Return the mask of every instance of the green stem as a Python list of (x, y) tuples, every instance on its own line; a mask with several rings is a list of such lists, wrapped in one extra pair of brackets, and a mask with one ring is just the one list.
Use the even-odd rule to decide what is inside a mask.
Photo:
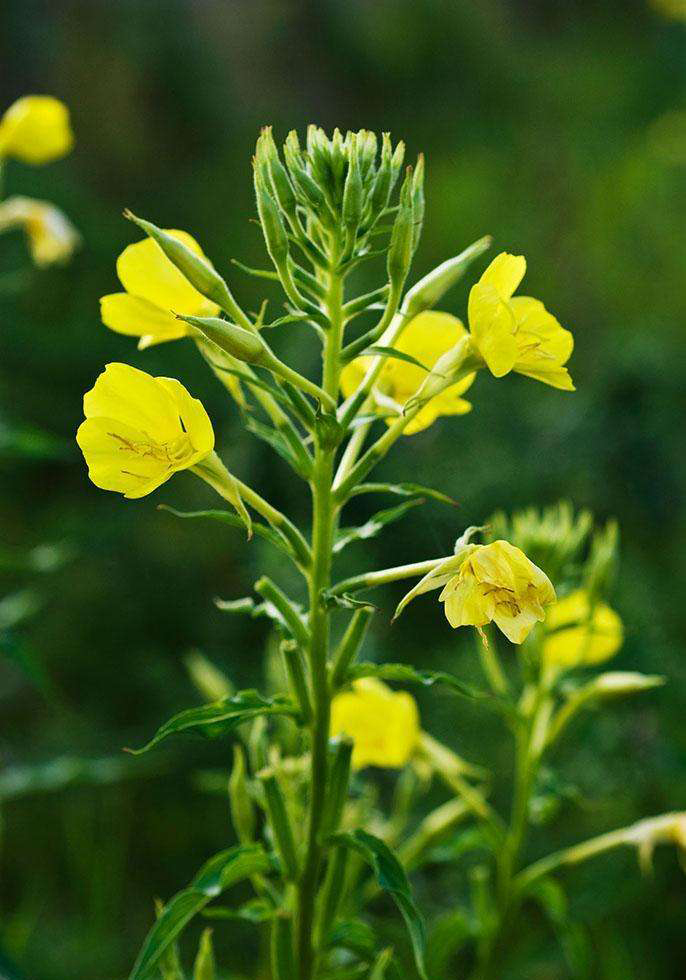
[(422, 561), (371, 572), (363, 573), (341, 581), (330, 590), (332, 595), (340, 595), (346, 593), (350, 593), (412, 577), (422, 577), (446, 559), (442, 557)]
[[(311, 729), (311, 777), (307, 840), (304, 864), (298, 892), (298, 932), (297, 939), (299, 980), (311, 980), (315, 975), (318, 952), (314, 936), (315, 905), (323, 855), (321, 828), (326, 799), (327, 787), (331, 697), (328, 675), (328, 663), (330, 636), (330, 614), (322, 600), (322, 593), (330, 587), (334, 533), (337, 513), (332, 492), (335, 450), (317, 439), (311, 485), (313, 505), (312, 562), (309, 577), (310, 676), (313, 706), (313, 719)], [(334, 271), (339, 257), (334, 253), (331, 261), (326, 304), (329, 324), (324, 343), (322, 388), (336, 401), (338, 393), (343, 322), (343, 283), (341, 277)]]
[(244, 502), (267, 520), (270, 525), (281, 532), (291, 545), (300, 562), (307, 568), (311, 562), (311, 550), (306, 540), (298, 529), (287, 516), (270, 504), (260, 495), (248, 485), (234, 477), (235, 484)]

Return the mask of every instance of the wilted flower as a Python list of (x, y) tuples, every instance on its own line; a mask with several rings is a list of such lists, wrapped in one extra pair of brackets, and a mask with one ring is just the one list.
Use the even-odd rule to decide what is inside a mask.
[(555, 317), (546, 310), (541, 301), (525, 296), (513, 296), (526, 271), (525, 257), (501, 253), (491, 263), (469, 293), (468, 314), (471, 336), (476, 347), (492, 374), (498, 378), (514, 371), (563, 390), (575, 390), (565, 365), (573, 350), (573, 335), (561, 326)]
[(67, 154), (73, 146), (73, 135), (70, 124), (68, 108), (55, 97), (31, 95), (20, 98), (9, 107), (0, 120), (0, 158), (10, 156), (31, 164), (41, 164), (50, 162)]
[(655, 847), (660, 844), (673, 844), (677, 847), (681, 861), (686, 868), (686, 812), (673, 812), (642, 820), (625, 830), (625, 842), (637, 847), (641, 869), (648, 874), (652, 869), (652, 858)]
[[(188, 324), (176, 317), (176, 313), (194, 316), (215, 316), (220, 308), (198, 292), (166, 256), (158, 244), (150, 237), (125, 248), (117, 260), (117, 275), (126, 291), (101, 297), (101, 317), (104, 324), (116, 332), (140, 337), (138, 347), (142, 349), (157, 343), (178, 339), (187, 335), (191, 329)], [(167, 230), (171, 235), (209, 263), (196, 240), (185, 231)]]
[(213, 452), (214, 434), (210, 420), (201, 402), (190, 395), (183, 385), (174, 379), (156, 378), (125, 364), (113, 363), (108, 365), (84, 399), (85, 420), (78, 429), (77, 440), (88, 465), (90, 479), (100, 488), (121, 493), (128, 498), (141, 498), (168, 480), (175, 472), (192, 467)]
[(0, 232), (18, 227), (23, 228), (26, 234), (32, 258), (36, 265), (43, 266), (68, 261), (81, 240), (77, 231), (61, 210), (50, 203), (21, 196), (14, 196), (0, 204)]
[(597, 602), (592, 605), (587, 590), (579, 589), (555, 603), (547, 615), (545, 627), (546, 632), (542, 648), (543, 659), (548, 664), (566, 668), (602, 663), (612, 657), (620, 648), (623, 642), (623, 626), (619, 615), (605, 603)]
[(331, 718), (331, 736), (346, 734), (353, 739), (354, 745), (352, 757), (353, 768), (358, 769), (371, 765), (388, 768), (402, 768), (408, 761), (417, 743), (419, 736), (419, 715), (415, 700), (407, 692), (394, 692), (379, 680), (372, 678), (364, 678), (353, 682), (352, 690), (340, 693), (333, 698)]
[(555, 601), (556, 596), (552, 584), (544, 572), (530, 561), (522, 551), (503, 539), (490, 544), (473, 546), (453, 576), (448, 579), (439, 598), (445, 605), (446, 616), (452, 627), (470, 625), (479, 628), (493, 621), (512, 643), (521, 644), (536, 624), (545, 618), (544, 607)]
[[(415, 316), (406, 327), (395, 347), (400, 352), (414, 358), (429, 370), (448, 351), (467, 333), (461, 321), (452, 315), (443, 312), (427, 311)], [(417, 393), (427, 375), (422, 368), (405, 360), (389, 357), (385, 360), (373, 393), (377, 409), (381, 414), (391, 414), (388, 424), (392, 423), (397, 415), (401, 414), (405, 403)], [(473, 373), (429, 400), (406, 427), (403, 434), (409, 435), (427, 428), (440, 416), (466, 414), (471, 408), (471, 404), (461, 397), (475, 379)], [(341, 387), (346, 398), (354, 393), (365, 376), (370, 357), (361, 357), (351, 362), (341, 373)]]

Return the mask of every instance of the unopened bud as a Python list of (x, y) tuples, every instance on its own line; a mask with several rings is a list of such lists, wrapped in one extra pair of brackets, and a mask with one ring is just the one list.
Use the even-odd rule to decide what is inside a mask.
[(273, 837), (276, 851), (282, 865), (284, 877), (288, 880), (295, 881), (298, 875), (298, 864), (294, 837), (283, 794), (275, 773), (270, 769), (266, 769), (257, 774), (264, 792), (264, 803)]
[(372, 218), (377, 218), (387, 206), (390, 198), (392, 177), (392, 168), (391, 161), (392, 151), (389, 133), (383, 133), (381, 158), (379, 167), (370, 196), (370, 206)]
[(290, 217), (294, 217), (296, 212), (296, 198), (286, 170), (281, 161), (272, 135), (271, 126), (263, 130), (261, 138), (264, 157), (271, 182), (278, 203), (282, 210)]
[(387, 260), (388, 275), (392, 286), (398, 290), (402, 289), (405, 280), (409, 271), (414, 249), (414, 220), (411, 190), (412, 176), (412, 169), (408, 168), (407, 174), (401, 192), (399, 210), (392, 231)]
[(281, 215), (256, 166), (254, 171), (257, 206), (259, 216), (267, 249), (276, 267), (280, 268), (286, 263), (288, 256), (288, 239)]
[(215, 317), (199, 317), (188, 315), (177, 314), (178, 318), (200, 331), (203, 336), (211, 341), (222, 350), (239, 360), (249, 363), (259, 364), (264, 360), (267, 352), (265, 345), (259, 335), (246, 330), (226, 320)]
[(414, 170), (412, 185), (412, 196), (414, 223), (414, 227), (413, 248), (416, 250), (422, 230), (424, 220), (425, 208), (424, 181), (425, 166), (423, 154), (419, 154), (415, 171)]
[(344, 187), (342, 207), (342, 216), (344, 225), (352, 234), (357, 230), (362, 216), (363, 206), (363, 188), (359, 162), (356, 136), (353, 133), (349, 149), (349, 165)]
[(403, 302), (402, 311), (409, 320), (425, 310), (433, 308), (450, 288), (460, 280), (471, 263), (490, 247), (492, 239), (487, 235), (471, 245), (458, 255), (442, 263), (411, 287), (406, 294)]
[(213, 301), (224, 309), (234, 304), (225, 282), (212, 266), (175, 237), (151, 223), (134, 215), (131, 211), (126, 210), (123, 215), (136, 224), (158, 244), (167, 257), (202, 295)]

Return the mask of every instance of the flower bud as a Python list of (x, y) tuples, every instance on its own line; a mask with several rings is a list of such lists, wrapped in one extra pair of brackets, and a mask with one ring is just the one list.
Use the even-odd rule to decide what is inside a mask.
[(264, 802), (274, 840), (275, 848), (282, 866), (284, 877), (288, 880), (296, 880), (298, 873), (298, 864), (294, 837), (283, 794), (274, 771), (270, 769), (265, 769), (257, 774), (264, 792)]
[(353, 740), (344, 734), (331, 740), (329, 744), (330, 768), (330, 776), (327, 796), (322, 823), (322, 838), (335, 833), (339, 826), (345, 803), (347, 798), (350, 775), (352, 754), (354, 745)]
[(425, 208), (424, 181), (425, 166), (423, 154), (419, 154), (415, 171), (414, 171), (411, 190), (412, 196), (414, 226), (413, 249), (416, 250), (422, 230), (424, 220)]
[(345, 182), (342, 205), (342, 215), (343, 223), (351, 234), (355, 234), (361, 220), (363, 208), (363, 188), (359, 162), (356, 136), (352, 134), (349, 150), (349, 158), (348, 171)]
[(235, 743), (233, 767), (229, 778), (228, 791), (232, 823), (238, 839), (241, 844), (251, 843), (255, 840), (256, 820), (255, 808), (249, 790), (244, 751), (240, 744)]
[(284, 266), (288, 257), (288, 239), (281, 215), (260, 174), (257, 166), (254, 168), (254, 179), (258, 213), (267, 249), (274, 264), (278, 269)]
[(392, 151), (389, 133), (383, 133), (381, 159), (369, 199), (372, 219), (378, 218), (388, 204), (390, 198), (392, 178), (392, 166), (391, 161)]
[(241, 361), (249, 363), (260, 364), (266, 356), (266, 347), (259, 335), (246, 330), (226, 320), (216, 317), (198, 317), (178, 314), (178, 318), (194, 327), (206, 338), (210, 340), (222, 350)]
[(290, 218), (294, 218), (296, 213), (296, 198), (286, 170), (281, 161), (272, 134), (271, 127), (265, 127), (258, 143), (258, 150), (262, 153), (265, 164), (265, 169), (268, 173), (278, 203), (281, 208)]
[(178, 239), (149, 222), (136, 216), (127, 209), (123, 215), (136, 224), (158, 244), (167, 257), (202, 295), (213, 301), (223, 308), (234, 305), (226, 283), (211, 265), (196, 254)]
[(471, 245), (458, 255), (443, 262), (409, 289), (405, 296), (402, 309), (408, 320), (414, 317), (425, 310), (433, 308), (450, 288), (461, 279), (470, 264), (492, 245), (490, 236), (486, 236)]
[(414, 249), (414, 217), (411, 188), (412, 182), (412, 169), (408, 168), (406, 177), (401, 192), (399, 210), (392, 230), (390, 243), (387, 258), (387, 269), (391, 286), (397, 290), (401, 290), (409, 271)]
[(208, 928), (202, 932), (196, 957), (193, 969), (193, 980), (215, 980), (216, 975), (215, 962), (212, 941), (212, 930)]
[(377, 138), (375, 133), (371, 131), (361, 130), (357, 136), (357, 147), (359, 155), (359, 160), (360, 170), (362, 178), (364, 182), (373, 177), (374, 171), (374, 166), (377, 150)]
[(391, 173), (392, 177), (391, 184), (391, 190), (395, 185), (401, 172), (404, 159), (405, 149), (405, 145), (403, 141), (401, 141), (397, 144), (391, 160)]

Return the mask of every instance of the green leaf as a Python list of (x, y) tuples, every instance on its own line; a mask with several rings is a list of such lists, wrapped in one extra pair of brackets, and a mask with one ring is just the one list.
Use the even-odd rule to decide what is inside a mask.
[(285, 405), (289, 404), (288, 400), (285, 396), (275, 385), (271, 384), (255, 374), (250, 374), (237, 368), (230, 368), (213, 360), (208, 356), (206, 359), (208, 364), (216, 371), (236, 378), (247, 385), (266, 391), (276, 400)]
[(367, 601), (357, 599), (347, 593), (337, 594), (333, 594), (331, 590), (325, 590), (322, 594), (322, 599), (327, 608), (340, 608), (349, 610), (366, 609), (378, 609), (373, 604)]
[(389, 493), (406, 497), (426, 497), (458, 507), (458, 502), (446, 494), (432, 488), (413, 483), (404, 482), (399, 484), (381, 483), (364, 483), (357, 486), (350, 492), (350, 497), (370, 493)]
[(255, 690), (246, 690), (205, 705), (180, 712), (160, 727), (151, 740), (139, 749), (135, 750), (127, 749), (131, 754), (139, 755), (148, 751), (172, 735), (189, 732), (211, 738), (226, 734), (245, 722), (262, 715), (297, 715), (297, 710), (294, 704), (289, 698), (277, 695), (271, 698), (265, 698)]
[(397, 359), (411, 364), (419, 368), (427, 373), (431, 373), (431, 369), (425, 365), (413, 356), (404, 352), (391, 347), (387, 347), (379, 345), (372, 345), (361, 352), (360, 356), (376, 355), (385, 358)]
[(411, 509), (426, 502), (420, 497), (413, 498), (395, 507), (380, 511), (375, 514), (363, 525), (355, 527), (342, 528), (338, 531), (333, 549), (335, 553), (339, 553), (350, 543), (357, 540), (366, 540), (379, 534), (384, 527), (402, 518)]
[(194, 962), (193, 975), (193, 980), (215, 980), (216, 974), (215, 962), (212, 941), (212, 930), (209, 927), (202, 932), (196, 957)]
[[(178, 518), (187, 519), (207, 519), (217, 521), (240, 529), (244, 529), (244, 523), (234, 512), (216, 509), (188, 512), (180, 511), (166, 504), (160, 504), (157, 509), (170, 513)], [(277, 530), (253, 519), (252, 524), (253, 531), (261, 536), (275, 547), (293, 559), (294, 555), (292, 548), (283, 535)]]
[(208, 919), (237, 920), (259, 924), (273, 919), (277, 913), (272, 903), (265, 899), (256, 898), (247, 902), (235, 909), (223, 906), (214, 906), (203, 911), (203, 916)]
[(416, 966), (422, 980), (427, 980), (425, 964), (425, 950), (426, 940), (424, 922), (414, 901), (410, 885), (403, 867), (393, 853), (383, 841), (360, 828), (353, 831), (335, 835), (334, 840), (354, 850), (363, 857), (372, 869), (379, 887), (390, 894), (403, 916), (412, 945)]
[(306, 463), (305, 459), (298, 458), (288, 442), (281, 432), (266, 424), (260, 422), (250, 416), (245, 415), (245, 428), (272, 447), (302, 479), (308, 479), (310, 468)]
[(348, 676), (352, 680), (367, 677), (372, 677), (404, 683), (417, 683), (426, 687), (430, 687), (437, 684), (444, 685), (454, 693), (470, 699), (486, 699), (493, 700), (493, 695), (489, 692), (476, 688), (461, 681), (447, 672), (426, 670), (419, 670), (408, 664), (394, 663), (387, 663), (377, 664), (369, 662), (362, 662), (350, 667)]
[(260, 844), (252, 844), (230, 848), (214, 856), (202, 867), (188, 888), (178, 893), (166, 904), (161, 914), (148, 934), (128, 980), (145, 980), (160, 963), (166, 952), (194, 916), (198, 913), (214, 898), (239, 881), (254, 874), (266, 873), (270, 868), (270, 860)]
[(361, 919), (341, 919), (335, 924), (330, 933), (327, 940), (328, 945), (334, 949), (342, 947), (351, 950), (364, 959), (371, 960), (374, 955), (376, 944), (375, 934), (371, 927)]
[(573, 977), (578, 979), (588, 976), (593, 962), (593, 954), (588, 935), (581, 924), (573, 921), (569, 915), (567, 897), (561, 885), (554, 878), (548, 877), (533, 882), (527, 889), (527, 893), (541, 908), (553, 927)]

